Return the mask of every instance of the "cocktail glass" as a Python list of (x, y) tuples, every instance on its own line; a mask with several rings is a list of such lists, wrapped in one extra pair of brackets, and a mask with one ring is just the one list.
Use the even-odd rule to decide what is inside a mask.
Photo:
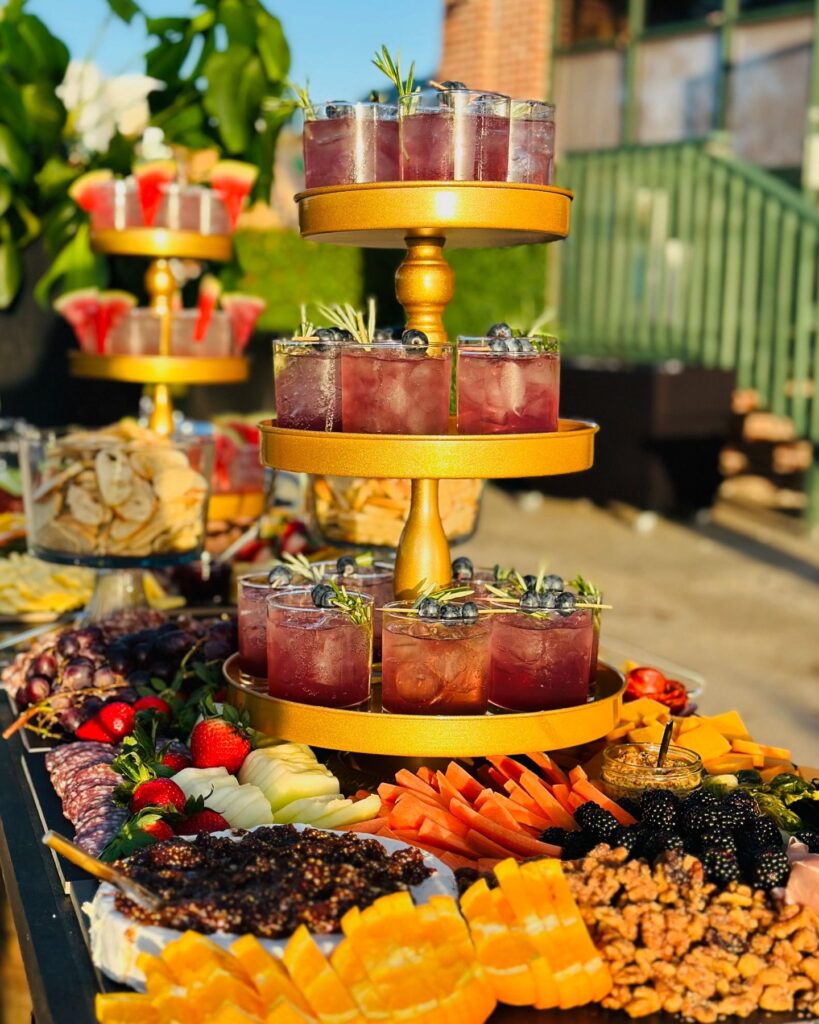
[(501, 94), (464, 90), (444, 90), (439, 97), (442, 106), (452, 111), (453, 125), (453, 176), (455, 180), (506, 181), (509, 152), (510, 118), (510, 98)]
[(522, 610), (500, 611), (492, 617), (489, 702), (497, 708), (519, 711), (551, 710), (584, 704), (588, 700), (590, 671), (594, 632), (592, 613), (589, 609), (578, 609), (569, 614), (543, 610), (529, 612)]
[(366, 594), (372, 597), (374, 602), (373, 617), (373, 659), (380, 662), (382, 653), (382, 611), (384, 606), (394, 601), (394, 569), (385, 565), (357, 565), (353, 574), (345, 575), (338, 572), (336, 561), (328, 560), (312, 563), (323, 578), (344, 586), (349, 590)]
[(196, 309), (177, 310), (172, 316), (171, 337), (171, 355), (176, 356), (215, 357), (220, 358), (229, 356), (232, 351), (232, 334), (229, 318), (223, 310), (213, 310), (204, 336), (199, 342), (194, 336), (199, 315)]
[(540, 338), (511, 338), (501, 344), (498, 338), (458, 337), (457, 416), (459, 434), (472, 434), (555, 432), (558, 428), (559, 384), (560, 363), (556, 340)]
[(399, 127), (401, 180), (415, 180), (436, 181), (453, 179), (453, 110), (441, 104), (436, 96), (414, 95), (401, 97), (399, 104)]
[(382, 691), (382, 708), (388, 712), (408, 714), (450, 715), (483, 714), (487, 708), (489, 665), (490, 614), (480, 614), (476, 622), (421, 618), (410, 601), (399, 601), (385, 606), (383, 614)]
[(452, 349), (446, 344), (431, 344), (424, 348), (392, 342), (375, 342), (368, 344), (346, 344), (341, 349), (341, 428), (346, 432), (385, 434), (445, 434), (448, 428)]
[(340, 346), (334, 343), (321, 341), (315, 338), (297, 338), (275, 341), (273, 345), (275, 394), (278, 426), (296, 429), (328, 431), (341, 430), (341, 378), (339, 370)]
[(551, 185), (553, 177), (555, 126), (555, 109), (553, 104), (540, 101), (514, 100), (511, 105), (509, 144), (508, 181), (539, 185)]
[(354, 621), (346, 611), (336, 608), (316, 608), (313, 602), (310, 588), (296, 588), (282, 593), (270, 595), (267, 600), (267, 665), (269, 694), (277, 698), (313, 705), (342, 708), (359, 706), (369, 700), (372, 653), (372, 617), (373, 599), (368, 595), (359, 595), (365, 615), (365, 622)]
[(161, 203), (154, 226), (177, 230), (193, 231), (208, 235), (223, 235), (231, 233), (226, 209), (222, 201), (211, 189), (198, 186), (182, 185), (175, 183), (169, 183), (160, 186), (162, 197)]
[(267, 598), (281, 592), (287, 587), (274, 587), (268, 582), (268, 573), (255, 573), (242, 576), (238, 579), (237, 596), (237, 620), (240, 669), (247, 675), (261, 679), (267, 679)]
[(394, 105), (368, 102), (352, 103), (337, 101), (313, 105), (307, 113), (303, 139), (306, 188), (312, 188), (330, 185), (358, 183), (386, 180), (398, 180), (398, 111)]
[(161, 318), (154, 310), (146, 308), (136, 308), (129, 311), (112, 329), (107, 340), (107, 350), (110, 355), (119, 355), (150, 356), (159, 354), (160, 342)]
[(117, 229), (121, 230), (142, 226), (142, 218), (136, 184), (133, 178), (104, 181), (94, 188), (94, 205), (91, 211), (91, 226), (94, 231)]

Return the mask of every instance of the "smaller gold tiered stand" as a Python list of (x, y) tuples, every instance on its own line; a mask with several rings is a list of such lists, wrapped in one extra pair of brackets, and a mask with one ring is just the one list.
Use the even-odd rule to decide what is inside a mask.
[(207, 385), (243, 382), (248, 376), (247, 362), (242, 356), (206, 357), (171, 356), (172, 319), (180, 287), (169, 264), (171, 259), (226, 261), (231, 258), (232, 246), (229, 236), (209, 236), (190, 231), (178, 231), (156, 228), (92, 231), (91, 244), (96, 251), (107, 254), (150, 257), (152, 261), (144, 279), (151, 307), (160, 317), (160, 343), (158, 356), (98, 355), (76, 352), (70, 354), (72, 372), (75, 376), (153, 385), (153, 408), (150, 425), (153, 430), (166, 435), (173, 432), (173, 408), (170, 391), (170, 385)]
[[(396, 294), (407, 315), (407, 326), (424, 331), (432, 342), (447, 342), (442, 315), (453, 294), (453, 275), (443, 255), (443, 247), (498, 247), (555, 241), (568, 235), (571, 193), (551, 187), (481, 182), (401, 182), (330, 187), (310, 190), (297, 196), (301, 230), (305, 238), (334, 244), (407, 250), (396, 276)], [(396, 555), (395, 590), (398, 597), (413, 597), (429, 585), (447, 585), (451, 576), (450, 553), (438, 510), (438, 480), (452, 478), (513, 478), (579, 472), (592, 466), (596, 423), (564, 419), (554, 433), (460, 436), (453, 421), (445, 435), (385, 435), (308, 431), (280, 428), (273, 419), (262, 423), (262, 462), (275, 469), (342, 476), (408, 478), (412, 484), (411, 507)], [(272, 736), (336, 750), (403, 757), (457, 757), (558, 749), (591, 741), (609, 732), (618, 721), (624, 678), (610, 666), (599, 662), (590, 700), (581, 706), (551, 711), (458, 716), (388, 714), (381, 710), (377, 677), (369, 708), (353, 710), (316, 707), (269, 697), (264, 681), (242, 677), (236, 656), (224, 665), (231, 703), (248, 711), (254, 726)]]

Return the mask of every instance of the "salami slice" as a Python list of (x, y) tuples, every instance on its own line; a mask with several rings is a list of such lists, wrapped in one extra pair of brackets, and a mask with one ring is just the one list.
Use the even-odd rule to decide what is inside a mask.
[(94, 804), (99, 796), (105, 801), (112, 799), (114, 787), (107, 783), (100, 783), (95, 785), (76, 790), (67, 795), (63, 803), (63, 812), (66, 818), (73, 822), (79, 818), (84, 806)]

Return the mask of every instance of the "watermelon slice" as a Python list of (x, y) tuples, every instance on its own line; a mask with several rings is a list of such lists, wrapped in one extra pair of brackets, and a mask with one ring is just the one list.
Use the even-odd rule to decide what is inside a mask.
[(84, 212), (91, 212), (95, 206), (98, 187), (112, 180), (114, 176), (112, 171), (107, 169), (101, 169), (87, 172), (76, 179), (68, 189), (69, 196)]
[(223, 160), (217, 162), (211, 170), (209, 179), (212, 188), (225, 205), (231, 228), (235, 230), (242, 207), (258, 176), (258, 168), (251, 164), (234, 160)]
[(198, 316), (193, 328), (193, 341), (201, 343), (206, 337), (212, 317), (221, 293), (221, 283), (212, 275), (207, 274), (202, 277), (199, 288), (198, 309)]
[(144, 226), (148, 227), (152, 226), (159, 209), (162, 198), (162, 187), (176, 179), (176, 162), (164, 159), (144, 162), (134, 166), (133, 173), (137, 182), (140, 206)]
[(97, 288), (85, 288), (64, 293), (54, 303), (54, 310), (70, 323), (82, 351), (90, 354), (96, 352), (97, 340), (97, 320), (99, 309), (99, 293)]
[(253, 333), (257, 320), (266, 307), (266, 302), (257, 296), (239, 293), (225, 293), (221, 299), (221, 305), (227, 314), (231, 324), (233, 339), (237, 352), (242, 353)]
[(118, 290), (109, 290), (99, 293), (99, 304), (96, 327), (97, 339), (97, 353), (101, 355), (105, 354), (108, 335), (136, 305), (137, 299), (133, 294)]

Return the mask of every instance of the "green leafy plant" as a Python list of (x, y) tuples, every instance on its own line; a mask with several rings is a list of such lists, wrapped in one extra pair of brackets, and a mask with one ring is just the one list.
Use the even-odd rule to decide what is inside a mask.
[(394, 59), (386, 45), (382, 44), (380, 51), (377, 51), (372, 61), (375, 67), (383, 73), (397, 90), (399, 100), (417, 92), (417, 88), (414, 83), (414, 76), (415, 62), (413, 61), (410, 65), (406, 78), (403, 77), (401, 70), (400, 54), (396, 53)]

